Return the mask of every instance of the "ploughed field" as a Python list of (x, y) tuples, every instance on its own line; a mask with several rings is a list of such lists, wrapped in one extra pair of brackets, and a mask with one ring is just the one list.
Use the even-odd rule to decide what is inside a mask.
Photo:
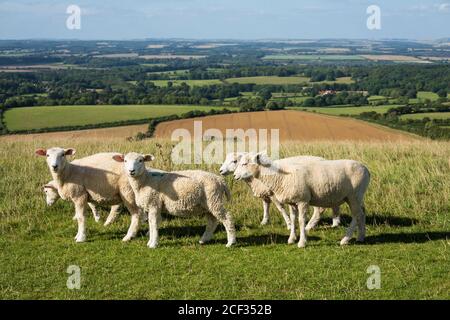
[[(362, 161), (371, 170), (372, 178), (365, 202), (367, 209), (367, 243), (340, 247), (339, 243), (350, 220), (348, 208), (342, 205), (343, 225), (335, 229), (330, 229), (331, 215), (328, 209), (318, 227), (310, 232), (307, 248), (303, 249), (287, 244), (288, 234), (280, 214), (271, 206), (271, 224), (261, 227), (262, 209), (261, 201), (254, 198), (245, 183), (226, 178), (233, 197), (227, 206), (234, 216), (237, 228), (237, 247), (225, 249), (226, 237), (223, 227), (219, 228), (212, 243), (202, 246), (197, 243), (207, 222), (199, 218), (182, 219), (164, 217), (160, 232), (160, 247), (155, 250), (147, 249), (147, 225), (142, 226), (138, 238), (128, 243), (121, 242), (131, 219), (125, 211), (110, 228), (95, 223), (92, 214), (88, 216), (88, 242), (75, 244), (76, 222), (72, 221), (74, 210), (71, 204), (60, 200), (52, 207), (47, 207), (40, 187), (51, 179), (44, 159), (34, 156), (34, 150), (39, 147), (64, 146), (78, 149), (75, 158), (106, 151), (153, 153), (157, 158), (151, 165), (165, 170), (195, 168), (218, 172), (219, 165), (175, 165), (170, 159), (172, 142), (153, 139), (129, 143), (123, 139), (95, 140), (66, 139), (46, 136), (30, 141), (1, 141), (0, 146), (0, 299), (83, 299), (231, 299), (235, 298), (246, 299), (403, 299), (450, 298), (449, 263), (450, 188), (449, 169), (450, 147), (449, 142), (418, 141), (349, 142), (333, 141), (283, 143), (280, 156), (317, 155), (332, 159), (350, 158)], [(80, 266), (81, 290), (69, 290), (66, 285), (69, 275), (66, 270), (72, 265)], [(374, 264), (381, 269), (381, 289), (369, 290), (366, 285), (369, 275), (366, 270)], [(105, 220), (107, 208), (100, 211)]]
[(226, 129), (242, 129), (246, 130), (250, 128), (259, 129), (279, 129), (280, 141), (336, 140), (337, 141), (346, 140), (369, 141), (411, 141), (419, 138), (412, 135), (380, 126), (378, 126), (354, 119), (335, 117), (326, 115), (290, 110), (282, 111), (271, 111), (240, 113), (210, 116), (196, 119), (184, 119), (160, 123), (156, 128), (155, 137), (160, 138), (171, 138), (172, 132), (177, 129), (182, 128), (189, 130), (193, 137), (194, 131), (194, 121), (201, 121), (203, 130), (215, 128), (220, 130), (225, 137)]

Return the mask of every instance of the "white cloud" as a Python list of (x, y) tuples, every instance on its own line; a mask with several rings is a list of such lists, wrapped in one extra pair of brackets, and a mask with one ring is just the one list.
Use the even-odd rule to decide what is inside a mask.
[(450, 3), (443, 3), (438, 5), (438, 11), (443, 12), (450, 12)]

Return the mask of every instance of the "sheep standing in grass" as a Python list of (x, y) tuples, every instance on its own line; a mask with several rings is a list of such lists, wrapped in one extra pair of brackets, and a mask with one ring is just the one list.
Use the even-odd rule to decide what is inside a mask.
[[(250, 178), (244, 180), (249, 186), (254, 196), (262, 199), (263, 203), (263, 220), (261, 221), (261, 225), (266, 225), (269, 221), (270, 218), (269, 213), (270, 203), (273, 202), (282, 215), (289, 230), (291, 229), (291, 221), (284, 207), (267, 187), (257, 179)], [(219, 170), (221, 175), (227, 175), (233, 173), (236, 169), (237, 165), (242, 157), (249, 153), (240, 152), (235, 153), (229, 153)], [(324, 158), (312, 156), (297, 156), (274, 161), (275, 163), (282, 164), (287, 164), (291, 163), (296, 164), (300, 164), (312, 161), (320, 161), (325, 160)], [(316, 226), (320, 219), (321, 214), (325, 211), (325, 208), (314, 207), (314, 213), (307, 226), (306, 229), (308, 231)], [(332, 227), (337, 227), (340, 222), (340, 218), (339, 207), (333, 209), (333, 223)], [(293, 216), (292, 208), (290, 206), (291, 212), (291, 216)]]
[[(344, 237), (341, 241), (341, 245), (348, 244), (354, 232), (357, 224), (359, 229), (358, 241), (364, 241), (365, 235), (365, 221), (364, 198), (370, 179), (369, 170), (362, 164), (354, 160), (315, 161), (302, 164), (280, 164), (273, 161), (263, 153), (244, 155), (240, 160), (234, 174), (236, 180), (253, 178), (259, 180), (272, 191), (277, 200), (284, 204), (296, 205), (298, 211), (294, 212), (295, 216), (299, 213), (300, 238), (298, 246), (303, 248), (306, 244), (306, 233), (305, 222), (307, 210), (309, 205), (327, 208), (337, 207), (346, 202), (350, 207), (352, 215), (352, 221)], [(295, 226), (295, 219), (291, 224), (291, 232), (288, 243), (294, 243), (296, 239)]]
[(211, 173), (199, 170), (192, 170), (168, 172), (156, 172), (151, 169), (147, 170), (144, 163), (153, 160), (153, 156), (129, 152), (126, 156), (120, 155), (113, 156), (116, 161), (124, 163), (124, 170), (128, 176), (129, 182), (135, 194), (137, 204), (143, 211), (148, 213), (150, 239), (147, 245), (151, 248), (156, 248), (158, 244), (158, 228), (161, 218), (161, 213), (165, 212), (175, 216), (186, 217), (197, 215), (203, 215), (207, 217), (207, 224), (206, 229), (200, 241), (201, 245), (211, 240), (214, 232), (219, 222), (223, 223), (227, 233), (227, 247), (232, 246), (236, 241), (234, 222), (231, 215), (224, 207), (224, 201), (230, 198), (229, 190), (222, 178)]
[[(60, 198), (56, 184), (53, 180), (43, 186), (43, 190), (45, 194), (46, 198), (46, 202), (48, 206), (51, 206)], [(107, 226), (114, 222), (116, 218), (119, 213), (120, 205), (112, 205), (110, 212), (103, 226)], [(88, 206), (89, 206), (93, 214), (95, 221), (99, 222), (101, 218), (100, 214), (98, 212), (95, 204), (91, 202), (88, 202)], [(78, 218), (74, 215), (73, 220), (75, 220)], [(75, 163), (76, 161), (71, 162)]]
[(48, 166), (60, 197), (64, 200), (69, 200), (73, 202), (75, 206), (75, 214), (78, 224), (78, 231), (75, 237), (76, 242), (82, 242), (86, 241), (85, 213), (88, 202), (107, 205), (115, 205), (124, 204), (131, 214), (131, 223), (126, 236), (122, 239), (129, 242), (137, 233), (139, 225), (140, 211), (135, 202), (134, 193), (125, 174), (123, 174), (122, 166), (111, 159), (117, 153), (107, 153), (97, 154), (89, 157), (89, 164), (87, 161), (82, 165), (69, 162), (66, 157), (76, 154), (74, 149), (51, 148), (47, 150), (43, 149), (38, 149), (35, 153), (40, 156), (46, 157)]

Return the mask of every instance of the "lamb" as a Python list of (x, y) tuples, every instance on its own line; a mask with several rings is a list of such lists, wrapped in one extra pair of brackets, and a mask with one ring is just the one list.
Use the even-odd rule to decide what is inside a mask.
[[(52, 180), (42, 187), (46, 197), (46, 202), (48, 206), (52, 206), (60, 197), (58, 191), (56, 183)], [(113, 223), (119, 213), (120, 205), (112, 205), (110, 212), (103, 226), (107, 226)], [(88, 206), (89, 206), (93, 214), (95, 221), (98, 222), (100, 221), (101, 217), (97, 210), (96, 206), (93, 202), (88, 202)], [(74, 215), (73, 220), (75, 220), (78, 218)], [(77, 161), (73, 161), (73, 163)]]
[(116, 205), (123, 204), (131, 214), (131, 223), (127, 233), (122, 241), (128, 241), (135, 237), (138, 231), (139, 223), (140, 211), (135, 202), (134, 194), (128, 182), (127, 176), (123, 174), (122, 166), (111, 159), (117, 153), (102, 153), (91, 156), (83, 165), (69, 162), (66, 157), (75, 155), (75, 149), (52, 148), (47, 150), (43, 149), (38, 149), (35, 151), (36, 155), (45, 157), (53, 179), (58, 191), (58, 193), (63, 200), (69, 200), (73, 202), (75, 206), (75, 214), (78, 224), (78, 231), (75, 237), (76, 242), (86, 242), (85, 210), (88, 202), (107, 205)]
[[(250, 179), (252, 178), (244, 180), (250, 187), (255, 197), (261, 198), (263, 201), (263, 220), (261, 221), (261, 225), (266, 225), (269, 221), (269, 213), (270, 203), (273, 202), (282, 215), (289, 231), (291, 228), (291, 221), (283, 205), (277, 200), (266, 186), (256, 179)], [(236, 169), (238, 163), (242, 157), (249, 153), (240, 152), (235, 153), (229, 153), (219, 170), (221, 175), (227, 175), (233, 173)], [(274, 161), (274, 162), (279, 164), (296, 163), (302, 163), (312, 161), (320, 161), (325, 160), (324, 158), (312, 156), (297, 156)], [(325, 210), (325, 208), (321, 208), (315, 207), (313, 216), (306, 227), (307, 232), (312, 229), (318, 224), (321, 215)], [(339, 207), (333, 208), (333, 223), (332, 227), (337, 227), (340, 223), (340, 216)], [(292, 207), (290, 211), (292, 216)]]
[[(363, 242), (365, 237), (365, 219), (364, 196), (370, 181), (370, 174), (368, 169), (361, 163), (353, 160), (315, 161), (302, 164), (280, 164), (273, 161), (262, 153), (244, 155), (238, 164), (233, 177), (237, 180), (253, 178), (258, 180), (270, 189), (281, 203), (294, 205), (299, 209), (294, 211), (294, 215), (299, 215), (300, 239), (297, 247), (306, 247), (306, 236), (305, 219), (309, 205), (332, 208), (339, 206), (345, 202), (349, 205), (352, 213), (352, 221), (345, 235), (339, 244), (344, 245), (349, 243), (357, 224), (359, 229), (357, 241)], [(295, 226), (295, 221), (291, 223), (291, 232), (288, 243), (294, 243), (296, 239)]]
[(117, 155), (113, 157), (117, 162), (122, 163), (130, 184), (135, 194), (137, 204), (143, 211), (148, 213), (149, 229), (150, 238), (148, 244), (148, 248), (156, 248), (159, 240), (158, 229), (162, 212), (181, 217), (187, 217), (195, 215), (202, 215), (207, 217), (207, 227), (199, 242), (203, 244), (211, 240), (214, 232), (219, 222), (223, 224), (227, 233), (227, 248), (236, 243), (235, 227), (232, 216), (224, 207), (225, 199), (229, 200), (231, 196), (223, 178), (211, 173), (199, 170), (193, 170), (166, 172), (156, 172), (152, 169), (147, 170), (144, 163), (154, 160), (153, 155), (144, 155), (136, 153), (129, 153), (125, 155)]

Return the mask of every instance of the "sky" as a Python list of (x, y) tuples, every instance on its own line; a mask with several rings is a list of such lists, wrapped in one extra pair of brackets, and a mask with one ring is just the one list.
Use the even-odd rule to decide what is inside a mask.
[[(450, 37), (450, 0), (251, 0), (64, 0), (0, 0), (0, 39), (91, 39), (120, 40), (156, 38), (219, 39), (289, 39), (364, 38), (372, 39), (389, 38), (402, 38), (427, 40)], [(381, 11), (381, 30), (368, 30), (366, 23), (369, 16), (366, 11), (369, 5), (378, 5)], [(81, 29), (70, 30), (65, 26), (69, 16), (66, 12), (69, 5), (77, 5), (81, 10)]]

